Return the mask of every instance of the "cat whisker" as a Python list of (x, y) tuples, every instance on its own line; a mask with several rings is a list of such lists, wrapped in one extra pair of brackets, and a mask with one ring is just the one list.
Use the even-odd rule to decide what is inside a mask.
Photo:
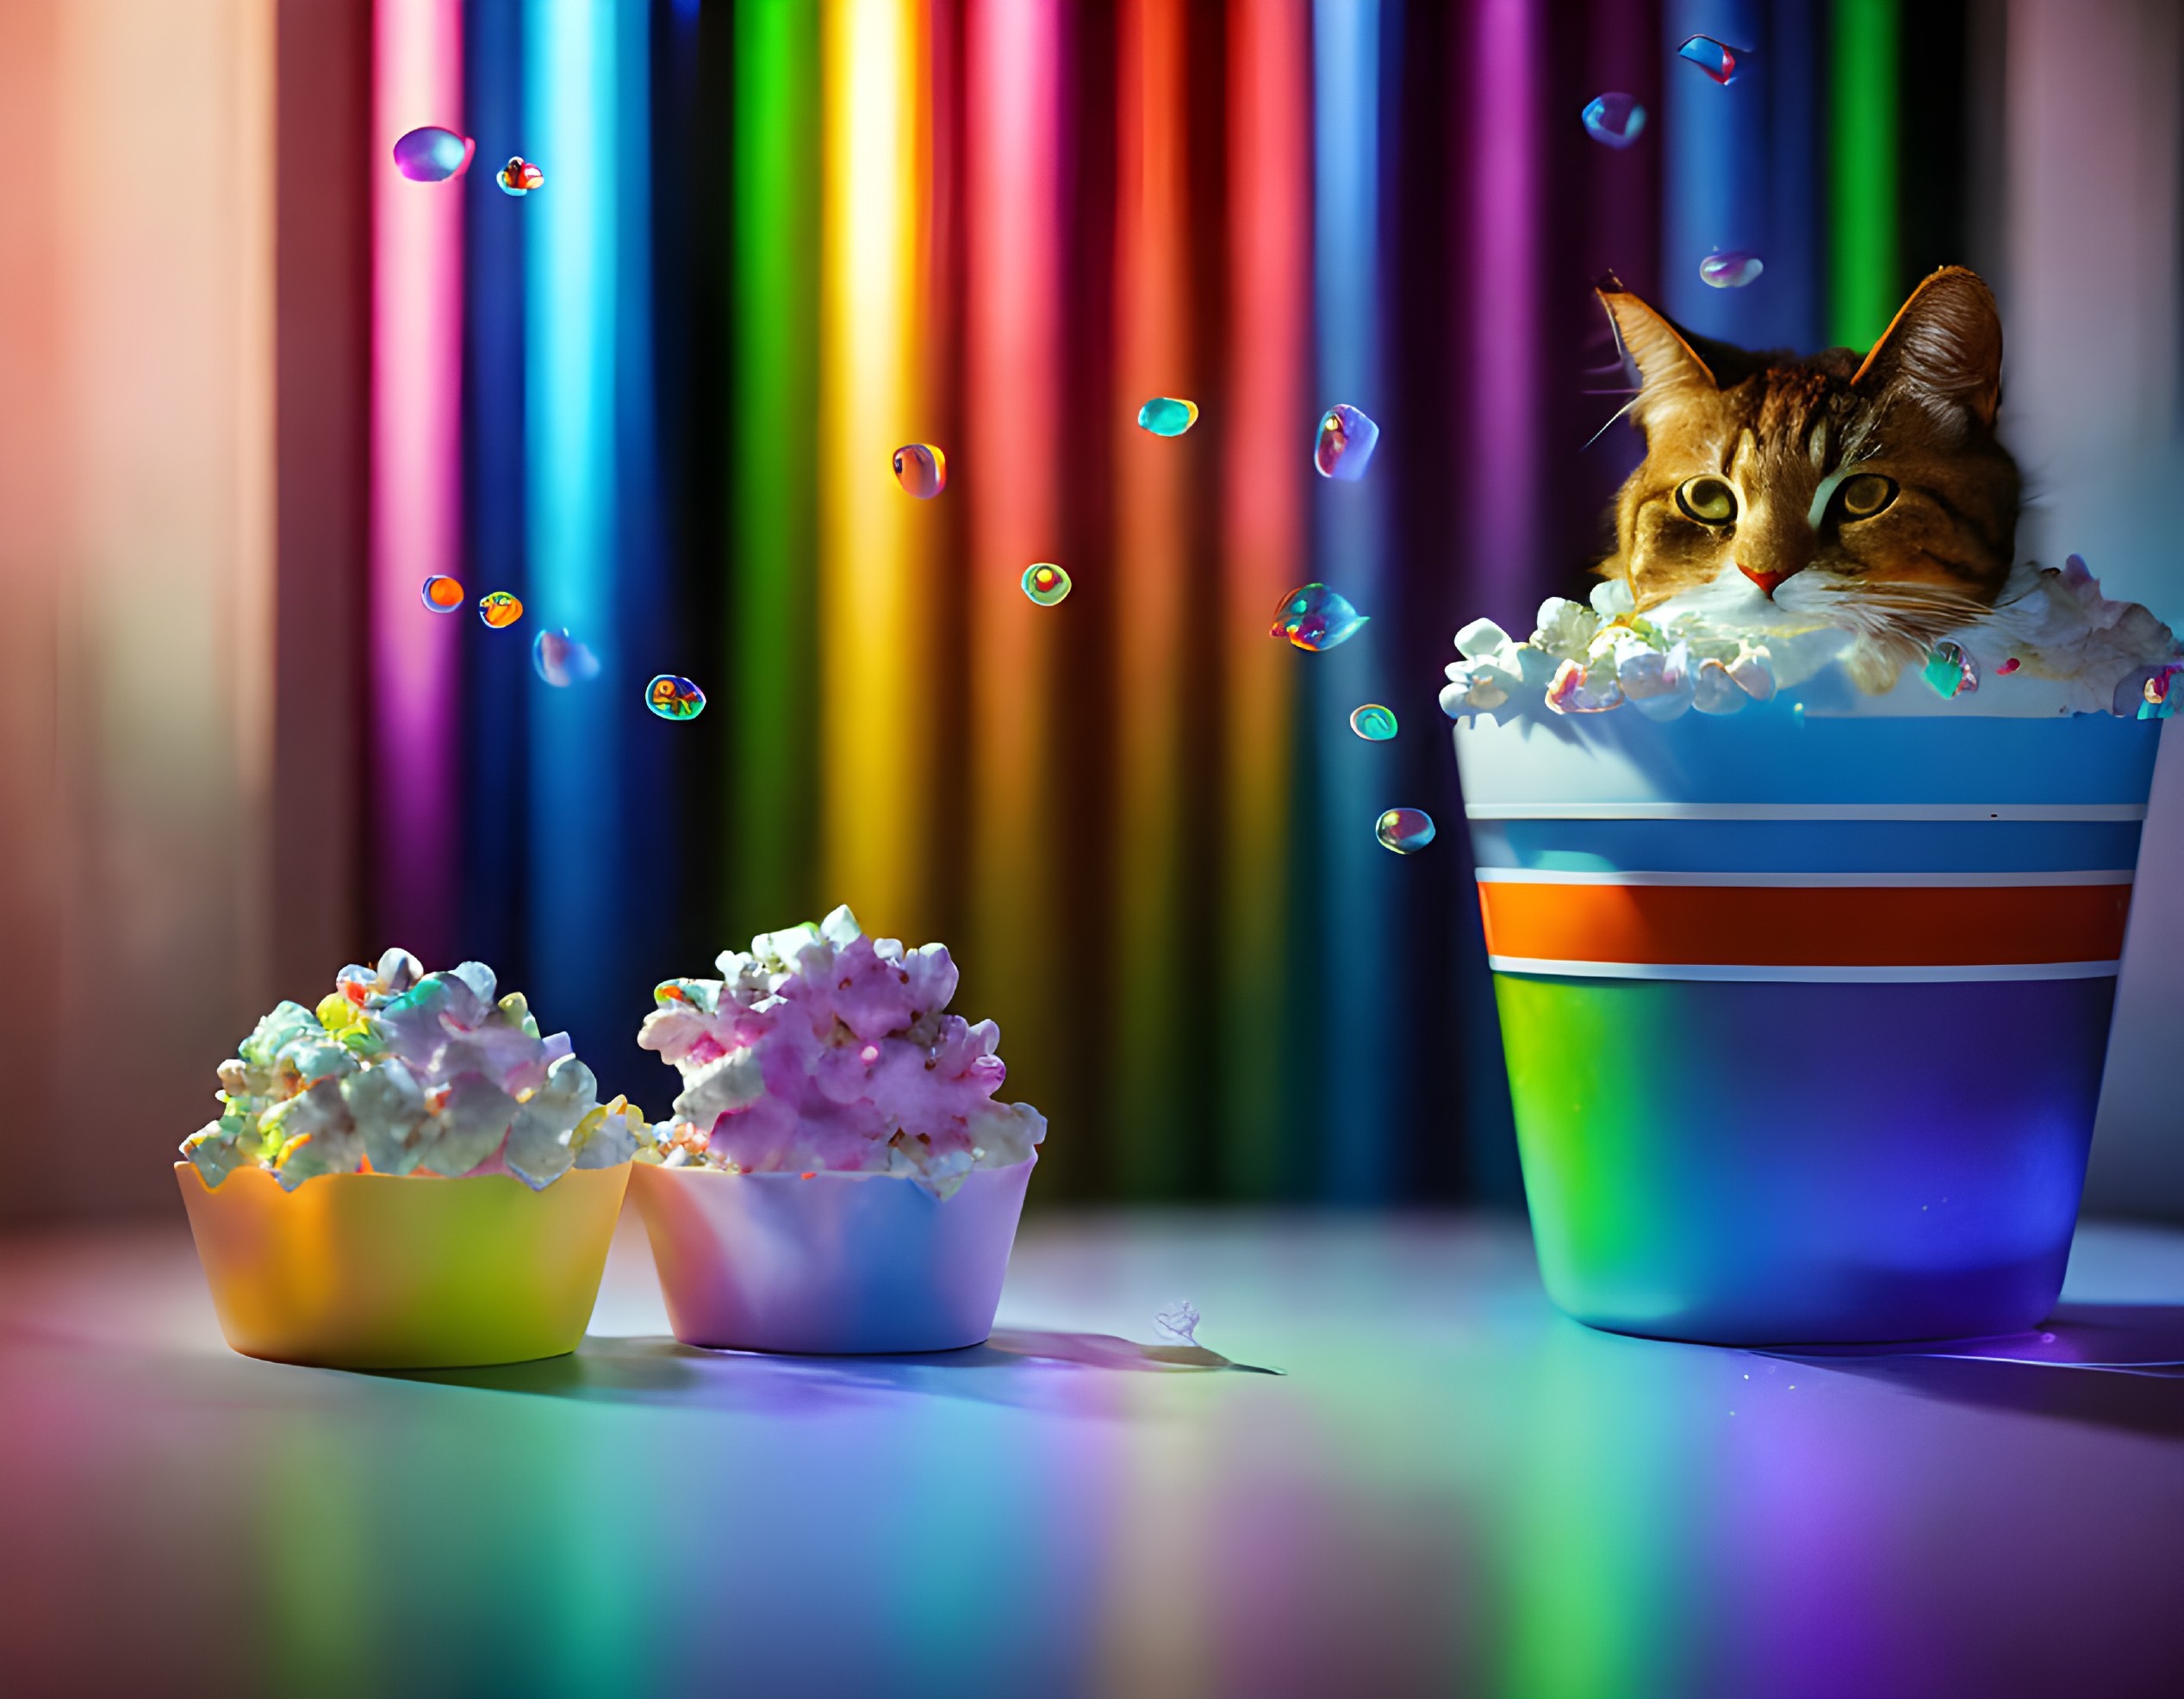
[(1632, 400), (1617, 409), (1580, 447), (1577, 452), (1582, 453), (1590, 447), (1615, 423), (1629, 413), (1634, 406), (1637, 398), (1634, 395)]
[(1969, 594), (1952, 588), (1926, 584), (1837, 579), (1823, 576), (1815, 580), (1811, 588), (1824, 595), (1853, 599), (1864, 605), (1932, 611), (1987, 612), (1988, 605)]

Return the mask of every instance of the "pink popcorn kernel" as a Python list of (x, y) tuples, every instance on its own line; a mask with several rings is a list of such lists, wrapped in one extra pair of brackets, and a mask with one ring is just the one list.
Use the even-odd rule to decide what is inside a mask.
[(946, 949), (936, 944), (909, 951), (897, 940), (867, 938), (845, 907), (823, 921), (755, 937), (750, 951), (723, 954), (720, 981), (671, 981), (683, 994), (658, 994), (638, 1039), (680, 1071), (685, 1088), (675, 1103), (676, 1120), (708, 1130), (706, 1139), (670, 1137), (680, 1161), (753, 1173), (894, 1173), (945, 1198), (976, 1162), (1001, 1167), (1028, 1160), (1046, 1127), (1036, 1109), (991, 1101), (1006, 1076), (994, 1024), (944, 1013), (959, 977)]
[(1560, 664), (1546, 693), (1546, 706), (1557, 713), (1596, 713), (1611, 709), (1624, 701), (1624, 692), (1611, 667), (1596, 669), (1601, 676), (1594, 679), (1580, 662), (1567, 659)]

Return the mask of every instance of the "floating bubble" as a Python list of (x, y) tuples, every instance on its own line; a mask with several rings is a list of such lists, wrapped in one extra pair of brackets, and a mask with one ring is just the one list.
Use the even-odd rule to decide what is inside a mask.
[(1380, 434), (1377, 424), (1359, 409), (1343, 403), (1330, 407), (1321, 419), (1315, 453), (1315, 465), (1322, 476), (1353, 482), (1363, 477)]
[(1759, 277), (1764, 271), (1764, 263), (1758, 255), (1744, 251), (1733, 251), (1713, 252), (1700, 260), (1699, 271), (1702, 282), (1715, 289), (1733, 289), (1745, 287)]
[(1685, 40), (1677, 49), (1678, 56), (1692, 62), (1719, 84), (1726, 85), (1732, 82), (1737, 73), (1740, 57), (1748, 56), (1749, 50), (1735, 49), (1712, 37), (1696, 34)]
[(1156, 1314), (1154, 1322), (1161, 1332), (1186, 1344), (1196, 1345), (1195, 1331), (1203, 1318), (1193, 1304), (1187, 1299), (1179, 1301), (1170, 1308)]
[(1179, 436), (1188, 431), (1197, 421), (1200, 411), (1196, 403), (1186, 399), (1170, 397), (1157, 397), (1145, 402), (1138, 411), (1137, 422), (1142, 428), (1154, 435), (1171, 438)]
[(434, 613), (445, 613), (454, 612), (465, 599), (465, 592), (460, 582), (451, 576), (434, 574), (424, 580), (420, 587), (420, 598), (426, 608)]
[(503, 192), (512, 196), (520, 197), (543, 188), (544, 180), (542, 171), (538, 167), (518, 156), (512, 156), (505, 165), (496, 175), (495, 181)]
[(1638, 140), (1644, 128), (1647, 115), (1645, 107), (1628, 93), (1608, 92), (1596, 96), (1581, 110), (1581, 121), (1587, 134), (1595, 140), (1615, 149), (1627, 148)]
[(651, 713), (661, 718), (677, 720), (694, 719), (705, 710), (706, 700), (702, 690), (690, 680), (678, 675), (662, 675), (655, 677), (647, 688), (647, 704)]
[(595, 677), (600, 670), (598, 659), (587, 646), (573, 638), (566, 628), (541, 631), (532, 644), (532, 664), (538, 676), (548, 684), (560, 688)]
[(1979, 686), (1976, 666), (1959, 644), (1949, 640), (1937, 643), (1928, 655), (1921, 674), (1926, 683), (1943, 697), (1950, 699), (1975, 693)]
[(1056, 605), (1069, 594), (1073, 586), (1069, 575), (1058, 565), (1049, 563), (1037, 563), (1026, 569), (1021, 581), (1024, 594), (1036, 605), (1048, 607)]
[(1382, 812), (1376, 825), (1376, 835), (1382, 846), (1402, 856), (1414, 853), (1428, 845), (1435, 837), (1436, 826), (1429, 815), (1422, 810), (1399, 806)]
[(1286, 638), (1297, 647), (1316, 652), (1333, 648), (1353, 637), (1371, 617), (1360, 613), (1345, 597), (1320, 582), (1310, 582), (1292, 590), (1284, 601), (1270, 630), (1270, 636)]
[(1387, 741), (1397, 736), (1397, 720), (1394, 712), (1381, 704), (1369, 703), (1354, 709), (1349, 718), (1350, 726), (1358, 736), (1370, 741)]
[(391, 152), (398, 169), (405, 177), (420, 182), (440, 182), (461, 176), (467, 168), (475, 152), (475, 141), (443, 128), (429, 126), (410, 130), (396, 140)]
[(501, 629), (513, 624), (522, 617), (523, 605), (512, 593), (496, 590), (482, 596), (477, 604), (480, 619), (490, 628)]
[(914, 497), (925, 501), (936, 496), (946, 489), (947, 471), (944, 454), (939, 447), (928, 444), (909, 444), (895, 450), (893, 458), (893, 473), (901, 487)]

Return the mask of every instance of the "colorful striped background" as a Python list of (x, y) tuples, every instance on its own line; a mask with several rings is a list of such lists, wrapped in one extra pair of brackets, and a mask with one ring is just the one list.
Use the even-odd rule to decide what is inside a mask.
[[(1477, 964), (1453, 780), (1432, 697), (1448, 632), (1482, 608), (1514, 623), (1583, 567), (1598, 503), (1628, 461), (1627, 433), (1574, 452), (1616, 403), (1577, 394), (1602, 348), (1584, 283), (1608, 265), (1705, 332), (1804, 343), (1877, 327), (1910, 276), (1886, 205), (1897, 181), (1894, 4), (1592, 6), (1583, 55), (1559, 55), (1537, 9), (1513, 0), (1445, 9), (1353, 0), (1005, 5), (906, 0), (610, 9), (397, 0), (380, 6), (376, 149), (456, 99), (406, 66), (454, 78), (485, 164), (520, 152), (547, 171), (547, 189), (519, 203), (479, 171), (445, 190), (406, 184), (375, 160), (383, 354), (374, 399), (378, 465), (374, 651), (404, 694), (378, 725), (379, 929), (438, 955), (483, 946), (643, 1102), (665, 1088), (628, 1044), (650, 984), (756, 931), (848, 901), (873, 930), (949, 942), (964, 967), (963, 1008), (1000, 1019), (1013, 1086), (1055, 1119), (1042, 1191), (1154, 1197), (1388, 1198), (1508, 1185), (1506, 1110), (1483, 983), (1448, 969), (1450, 937)], [(437, 624), (414, 604), (420, 552), (453, 530), (475, 588), (513, 588), (530, 616), (507, 635)], [(1363, 638), (1313, 657), (1266, 636), (1282, 592), (1312, 576), (1332, 580), (1374, 616)], [(1313, 477), (1307, 450), (1320, 408), (1360, 404), (1388, 430), (1372, 476), (1353, 486)], [(571, 626), (607, 663), (595, 687), (557, 693), (532, 680), (517, 651), (538, 625)], [(1589, 141), (1574, 114), (1606, 85), (1646, 98), (1653, 129), (1627, 154)], [(1372, 843), (1372, 820), (1397, 802), (1428, 807), (1449, 828), (1432, 855), (1399, 861)], [(645, 716), (641, 685), (663, 669), (698, 678), (714, 706), (688, 726)], [(1730, 245), (1769, 255), (1766, 285), (1728, 296), (1696, 283), (1696, 258)], [(891, 450), (922, 439), (946, 451), (948, 493), (919, 504), (893, 484)], [(1671, 56), (1696, 28), (1757, 49), (1727, 90)], [(1185, 439), (1154, 440), (1131, 422), (1153, 394), (1191, 395), (1205, 414)], [(1017, 588), (1030, 561), (1062, 562), (1075, 592), (1045, 611)], [(1395, 706), (1403, 737), (1371, 746), (1346, 726), (1362, 700)], [(1602, 210), (1587, 227), (1559, 216), (1563, 193)]]
[[(1515, 1195), (1507, 1096), (1448, 746), (1433, 697), (1455, 626), (1482, 611), (1513, 626), (1581, 576), (1634, 443), (1585, 371), (1609, 352), (1587, 283), (1608, 268), (1707, 334), (1808, 346), (1870, 336), (1916, 275), (1965, 259), (1998, 283), (2031, 410), (2010, 427), (2062, 477), (2027, 534), (2160, 600), (2159, 478), (2119, 448), (2177, 439), (2175, 87), (2125, 72), (2174, 59), (2175, 20), (2134, 0), (2078, 28), (2043, 0), (385, 0), (22, 1), (0, 21), (0, 111), (16, 156), (66, 163), (12, 190), (0, 257), (0, 537), (9, 587), (0, 895), (21, 983), (3, 1013), (47, 1068), (22, 1112), (51, 1116), (94, 1061), (105, 963), (139, 982), (200, 987), (127, 1068), (148, 1165), (203, 1113), (207, 1058), (270, 999), (384, 942), (491, 960), (638, 1101), (663, 1109), (668, 1077), (631, 1042), (650, 985), (755, 932), (848, 900), (871, 927), (955, 948), (967, 1010), (1001, 1022), (1012, 1087), (1054, 1117), (1041, 1197), (1402, 1198)], [(1314, 657), (1266, 637), (1280, 592), (1321, 576), (1373, 616), (1350, 645)], [(1338, 486), (1308, 470), (1318, 409), (1360, 405), (1384, 430), (1370, 477)], [(400, 180), (388, 144), (434, 121), (477, 138), (476, 165), (449, 185)], [(416, 585), (437, 569), (526, 603), (510, 632), (424, 613)], [(28, 1210), (109, 1196), (91, 1155), (33, 1169), (0, 1152)], [(528, 639), (567, 625), (602, 657), (596, 685), (556, 693), (532, 675)], [(1635, 93), (1652, 115), (1638, 146), (1615, 152), (1586, 139), (1576, 114), (1602, 89)], [(922, 439), (948, 452), (948, 494), (918, 504), (892, 482), (891, 449)], [(1372, 843), (1373, 817), (1397, 802), (1433, 812), (1441, 839), (1407, 861)], [(681, 725), (644, 712), (643, 684), (663, 670), (696, 678), (712, 706)], [(1726, 90), (1673, 55), (1695, 30), (1752, 49)], [(1741, 245), (1768, 262), (1749, 290), (1703, 289), (1697, 259)], [(1131, 421), (1157, 393), (1205, 409), (1189, 436), (1156, 441)], [(1016, 587), (1034, 559), (1063, 563), (1075, 592), (1039, 610)], [(1402, 737), (1367, 745), (1344, 722), (1367, 699), (1397, 710)], [(512, 152), (539, 163), (546, 188), (519, 202), (491, 180)]]

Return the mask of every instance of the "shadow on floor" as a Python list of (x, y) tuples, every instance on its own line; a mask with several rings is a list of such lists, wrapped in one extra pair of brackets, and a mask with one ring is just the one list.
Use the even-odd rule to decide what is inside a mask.
[(474, 1368), (364, 1371), (375, 1378), (585, 1401), (670, 1404), (792, 1413), (909, 1393), (1031, 1407), (1049, 1405), (1096, 1412), (1102, 1400), (1086, 1397), (1087, 1381), (1114, 1373), (1199, 1376), (1216, 1372), (1279, 1376), (1282, 1371), (1236, 1363), (1204, 1347), (1185, 1345), (1145, 1345), (1111, 1335), (1002, 1329), (983, 1344), (958, 1351), (899, 1355), (801, 1356), (697, 1349), (663, 1336), (588, 1335), (575, 1354), (532, 1362)]
[(1915, 1395), (1983, 1408), (2007, 1410), (2127, 1431), (2184, 1438), (2184, 1306), (2065, 1304), (2037, 1332), (2013, 1336), (1906, 1346), (1789, 1347), (1764, 1354), (1895, 1385)]

